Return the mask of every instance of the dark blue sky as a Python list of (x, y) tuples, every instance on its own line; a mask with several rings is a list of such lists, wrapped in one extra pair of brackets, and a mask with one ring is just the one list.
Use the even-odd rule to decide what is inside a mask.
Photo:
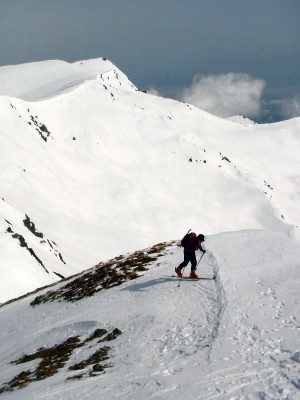
[(71, 61), (101, 57), (106, 57), (114, 63), (141, 89), (154, 88), (163, 95), (178, 98), (183, 89), (190, 86), (195, 76), (217, 75), (232, 73), (245, 73), (256, 79), (261, 79), (266, 82), (262, 97), (262, 114), (256, 118), (261, 121), (272, 121), (288, 118), (288, 106), (292, 104), (297, 109), (300, 91), (300, 1), (294, 0), (112, 0), (0, 0), (0, 66), (41, 60), (56, 59)]

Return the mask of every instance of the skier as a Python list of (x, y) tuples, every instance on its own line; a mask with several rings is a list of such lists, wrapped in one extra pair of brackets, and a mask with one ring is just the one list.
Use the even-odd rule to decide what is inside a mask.
[(195, 235), (197, 234), (193, 232), (186, 235), (182, 240), (181, 244), (184, 248), (184, 260), (175, 270), (176, 273), (181, 279), (182, 275), (182, 269), (187, 266), (190, 261), (191, 263), (191, 269), (190, 278), (199, 279), (199, 277), (196, 273), (197, 262), (195, 252), (197, 250), (203, 251), (201, 252), (204, 253), (207, 251), (202, 248), (201, 243), (204, 242), (205, 238), (203, 234)]

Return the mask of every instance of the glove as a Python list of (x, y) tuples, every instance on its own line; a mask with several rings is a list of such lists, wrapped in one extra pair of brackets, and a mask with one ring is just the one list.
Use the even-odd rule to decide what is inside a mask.
[(206, 250), (202, 250), (202, 253), (205, 254), (206, 252)]

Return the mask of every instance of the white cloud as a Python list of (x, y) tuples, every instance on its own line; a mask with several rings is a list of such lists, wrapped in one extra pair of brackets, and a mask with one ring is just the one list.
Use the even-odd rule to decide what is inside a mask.
[(279, 104), (280, 107), (284, 116), (288, 118), (292, 118), (299, 117), (300, 115), (300, 94), (299, 94), (294, 97), (289, 99), (285, 99), (280, 101)]
[(201, 76), (195, 76), (191, 87), (184, 90), (182, 96), (182, 100), (220, 117), (228, 117), (239, 114), (247, 116), (259, 116), (261, 109), (261, 97), (265, 84), (264, 80), (254, 78), (247, 74), (243, 73), (228, 73), (228, 74)]
[(152, 87), (150, 87), (147, 91), (147, 93), (157, 96), (161, 97), (161, 93), (160, 95), (159, 91)]

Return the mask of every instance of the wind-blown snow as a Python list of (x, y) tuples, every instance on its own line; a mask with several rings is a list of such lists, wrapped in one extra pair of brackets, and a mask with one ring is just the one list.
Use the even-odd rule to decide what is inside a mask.
[[(125, 252), (140, 249), (158, 242), (180, 238), (190, 227), (203, 234), (248, 229), (266, 229), (294, 237), (299, 234), (299, 184), (300, 118), (271, 125), (243, 126), (211, 115), (187, 104), (146, 94), (138, 91), (122, 72), (107, 60), (99, 59), (69, 64), (58, 60), (0, 68), (1, 93), (0, 102), (0, 183), (0, 205), (1, 248), (6, 248), (1, 253), (1, 302), (37, 287), (59, 279), (56, 274), (66, 276)], [(23, 225), (26, 215), (44, 237), (38, 237)]]
[(34, 368), (34, 362), (17, 365), (9, 363), (42, 347), (48, 348), (72, 336), (89, 337), (96, 328), (104, 328), (110, 331), (116, 327), (124, 333), (114, 341), (101, 343), (97, 346), (112, 346), (109, 368), (103, 373), (77, 380), (65, 380), (83, 371), (69, 371), (71, 365), (90, 356), (91, 350), (86, 347), (79, 348), (56, 374), (50, 378), (34, 382), (22, 389), (2, 393), (2, 398), (20, 400), (25, 398), (55, 400), (104, 398), (108, 400), (117, 398), (132, 399), (220, 399), (224, 400), (251, 399), (294, 400), (299, 398), (299, 264), (300, 250), (296, 242), (283, 235), (262, 230), (247, 230), (209, 236), (205, 243), (207, 252), (199, 264), (198, 271), (201, 277), (217, 276), (215, 280), (183, 281), (178, 288), (178, 278), (172, 278), (173, 269), (182, 259), (182, 250), (174, 244), (170, 245), (140, 278), (73, 303), (57, 302), (42, 304), (32, 308), (29, 304), (37, 294), (0, 308), (2, 327), (0, 334), (1, 345), (0, 360), (0, 379), (2, 385), (22, 371)]

